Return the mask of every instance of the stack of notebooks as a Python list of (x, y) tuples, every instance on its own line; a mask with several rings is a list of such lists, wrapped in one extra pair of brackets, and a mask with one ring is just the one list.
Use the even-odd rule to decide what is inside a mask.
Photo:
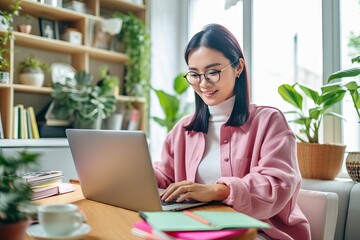
[(32, 200), (36, 200), (68, 192), (74, 191), (72, 184), (68, 183), (62, 183), (63, 174), (62, 171), (55, 171), (51, 170), (49, 171), (43, 171), (31, 172), (23, 174), (22, 177), (31, 187), (32, 191)]
[(246, 232), (250, 228), (270, 228), (270, 225), (244, 214), (237, 212), (207, 211), (183, 211), (181, 212), (140, 212), (140, 216), (143, 220), (134, 223), (132, 230), (133, 234), (146, 239), (179, 239), (186, 240), (205, 239), (209, 240), (228, 239), (235, 239)]

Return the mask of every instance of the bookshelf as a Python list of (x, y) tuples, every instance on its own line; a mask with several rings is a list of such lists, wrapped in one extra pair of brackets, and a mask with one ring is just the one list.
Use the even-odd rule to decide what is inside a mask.
[[(32, 23), (33, 31), (29, 34), (14, 31), (14, 39), (10, 41), (9, 45), (12, 50), (8, 57), (10, 65), (10, 83), (6, 84), (0, 84), (0, 109), (4, 134), (5, 139), (13, 139), (14, 119), (14, 106), (20, 104), (27, 108), (32, 106), (37, 114), (42, 111), (52, 100), (51, 94), (52, 90), (51, 85), (52, 80), (50, 73), (46, 74), (44, 83), (42, 87), (37, 87), (20, 84), (16, 68), (18, 63), (26, 57), (33, 54), (50, 64), (60, 62), (70, 65), (78, 71), (84, 70), (90, 73), (94, 76), (93, 80), (94, 84), (99, 80), (98, 73), (100, 65), (105, 65), (109, 68), (111, 75), (119, 76), (120, 84), (115, 94), (117, 101), (117, 108), (116, 112), (120, 113), (129, 106), (139, 110), (140, 112), (140, 118), (139, 129), (146, 131), (147, 121), (147, 112), (145, 108), (146, 98), (140, 97), (122, 95), (124, 84), (123, 80), (124, 76), (124, 67), (128, 60), (128, 56), (119, 50), (104, 49), (95, 47), (91, 43), (93, 39), (92, 33), (93, 24), (110, 17), (113, 13), (118, 12), (126, 13), (131, 12), (147, 23), (147, 1), (145, 0), (143, 5), (123, 0), (85, 0), (87, 12), (83, 13), (60, 7), (56, 7), (30, 0), (22, 0), (21, 6), (22, 8), (21, 13), (30, 15), (36, 19)], [(82, 35), (82, 43), (78, 45), (60, 39), (62, 38), (52, 39), (42, 37), (40, 33), (38, 19), (40, 18), (49, 19), (55, 22), (60, 35), (59, 25), (65, 23), (78, 30)], [(13, 1), (9, 0), (3, 0), (0, 9), (5, 8)], [(14, 30), (16, 30), (16, 19), (14, 19)]]

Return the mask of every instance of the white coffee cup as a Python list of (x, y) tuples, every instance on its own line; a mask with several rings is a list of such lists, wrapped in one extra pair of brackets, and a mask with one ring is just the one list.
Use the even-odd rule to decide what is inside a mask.
[(78, 206), (74, 204), (61, 204), (57, 205), (44, 205), (38, 206), (38, 218), (39, 222), (43, 229), (46, 234), (50, 236), (65, 236), (70, 234), (74, 231), (78, 229), (82, 226), (84, 220), (83, 216), (80, 212)]

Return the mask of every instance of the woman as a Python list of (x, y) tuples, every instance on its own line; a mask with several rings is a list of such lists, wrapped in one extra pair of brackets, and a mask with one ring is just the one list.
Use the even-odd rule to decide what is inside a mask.
[(170, 201), (180, 196), (177, 200), (179, 202), (189, 198), (202, 202), (219, 201), (231, 206), (236, 210), (271, 224), (272, 229), (264, 229), (262, 233), (265, 238), (278, 239), (310, 239), (310, 228), (308, 222), (296, 203), (298, 194), (301, 184), (301, 176), (297, 166), (295, 137), (288, 125), (284, 116), (278, 109), (271, 107), (257, 106), (249, 103), (249, 91), (246, 67), (242, 51), (235, 37), (223, 26), (216, 24), (212, 24), (207, 26), (193, 37), (188, 44), (185, 53), (185, 59), (189, 69), (185, 77), (194, 90), (196, 107), (195, 113), (180, 120), (167, 137), (164, 143), (162, 154), (162, 160), (153, 164), (159, 188), (167, 188), (160, 197), (166, 201)]

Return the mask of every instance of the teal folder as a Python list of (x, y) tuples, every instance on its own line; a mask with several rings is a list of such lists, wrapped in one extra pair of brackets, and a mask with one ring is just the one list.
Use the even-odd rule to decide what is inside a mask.
[(247, 215), (239, 212), (232, 212), (210, 211), (194, 211), (193, 213), (208, 221), (212, 223), (212, 225), (205, 224), (187, 215), (182, 212), (144, 212), (140, 211), (140, 217), (142, 218), (149, 224), (154, 228), (161, 231), (188, 231), (211, 230), (229, 229), (246, 228), (270, 228), (270, 225)]

